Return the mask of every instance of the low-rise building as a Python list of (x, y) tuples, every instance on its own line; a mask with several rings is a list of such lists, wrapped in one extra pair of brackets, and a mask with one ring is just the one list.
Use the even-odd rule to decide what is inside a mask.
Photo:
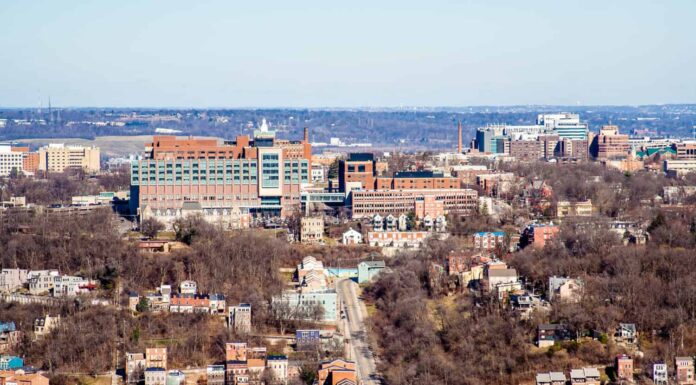
[(144, 353), (126, 353), (125, 370), (126, 379), (126, 383), (131, 384), (137, 384), (141, 382), (144, 378), (144, 373), (146, 366), (146, 361)]
[(208, 365), (206, 369), (206, 373), (207, 385), (225, 385), (225, 365)]
[(269, 355), (266, 360), (266, 366), (270, 371), (272, 375), (274, 380), (281, 383), (286, 383), (288, 379), (288, 357), (284, 355)]
[(557, 300), (571, 302), (578, 302), (582, 293), (583, 285), (579, 279), (553, 276), (549, 278), (549, 286), (547, 296), (548, 300), (551, 301)]
[(3, 269), (0, 273), (0, 292), (9, 293), (13, 292), (20, 288), (28, 282), (28, 270), (24, 269)]
[(370, 281), (382, 271), (386, 268), (384, 261), (363, 261), (358, 264), (358, 283), (362, 283)]
[(614, 338), (616, 342), (620, 343), (631, 344), (635, 344), (637, 341), (637, 332), (636, 325), (632, 323), (620, 323), (617, 327), (614, 334)]
[(167, 369), (167, 348), (163, 347), (161, 348), (147, 348), (145, 353), (146, 361), (146, 368), (158, 368)]
[(342, 238), (342, 243), (345, 245), (352, 245), (361, 244), (363, 241), (363, 237), (361, 233), (351, 228), (349, 230), (343, 233)]
[(433, 233), (426, 231), (372, 231), (368, 233), (368, 244), (372, 246), (379, 247), (413, 248), (419, 248)]
[(566, 325), (560, 324), (542, 324), (537, 327), (537, 339), (536, 343), (539, 348), (553, 346), (557, 342), (569, 341), (575, 338), (575, 336)]
[(652, 369), (652, 380), (655, 385), (668, 385), (668, 371), (667, 364), (663, 362), (658, 362), (653, 364)]
[(316, 329), (298, 329), (295, 334), (296, 344), (296, 351), (316, 351), (321, 344), (321, 335), (320, 330)]
[(336, 359), (334, 360), (322, 362), (317, 373), (316, 384), (319, 385), (357, 385), (358, 381), (355, 362), (342, 359)]
[(574, 216), (583, 217), (592, 216), (593, 212), (593, 206), (591, 200), (581, 202), (559, 201), (557, 203), (556, 217), (561, 218), (570, 216)]
[(633, 382), (633, 359), (625, 354), (616, 357), (615, 362), (615, 370), (617, 375), (617, 379), (624, 380), (629, 382)]
[(564, 373), (560, 372), (551, 372), (547, 373), (538, 373), (536, 376), (536, 385), (566, 385), (567, 379)]
[(694, 357), (675, 357), (675, 361), (676, 381), (678, 385), (694, 385), (696, 382), (694, 375)]
[(15, 322), (9, 321), (11, 322), (0, 322), (0, 353), (6, 352), (10, 350), (18, 345), (21, 339), (22, 334), (16, 327)]
[(323, 242), (324, 226), (324, 222), (323, 217), (317, 216), (319, 217), (303, 217), (301, 220), (301, 228), (300, 239), (302, 243), (307, 244), (315, 244)]
[(61, 319), (60, 315), (52, 317), (50, 314), (46, 314), (45, 316), (38, 318), (34, 321), (34, 326), (33, 330), (35, 339), (39, 339), (49, 334), (60, 326)]
[(0, 358), (0, 370), (10, 370), (21, 369), (24, 365), (23, 359), (17, 356), (9, 355), (2, 355)]
[(233, 330), (237, 333), (243, 334), (247, 334), (251, 332), (252, 322), (252, 309), (250, 304), (246, 303), (241, 303), (237, 306), (230, 306), (228, 310), (228, 327)]
[(167, 375), (166, 369), (159, 367), (147, 367), (144, 372), (144, 380), (145, 385), (166, 385)]
[(479, 232), (475, 233), (472, 237), (473, 245), (475, 249), (484, 250), (493, 250), (497, 247), (502, 247), (504, 243), (505, 233), (501, 231), (497, 231), (495, 232)]
[(571, 380), (571, 385), (576, 385), (580, 384), (585, 385), (600, 385), (600, 374), (598, 368), (587, 367), (589, 368), (572, 369), (570, 374)]

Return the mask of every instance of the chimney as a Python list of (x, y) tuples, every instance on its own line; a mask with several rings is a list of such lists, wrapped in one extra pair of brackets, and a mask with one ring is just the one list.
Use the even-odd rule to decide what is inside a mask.
[(308, 127), (304, 127), (304, 140), (307, 144), (309, 141), (309, 134)]
[(460, 120), (458, 123), (458, 145), (457, 150), (458, 154), (461, 154), (462, 152), (462, 125)]

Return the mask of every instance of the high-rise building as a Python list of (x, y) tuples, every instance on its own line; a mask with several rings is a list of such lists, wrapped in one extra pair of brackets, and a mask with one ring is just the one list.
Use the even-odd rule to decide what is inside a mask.
[(23, 160), (24, 156), (22, 152), (13, 151), (11, 144), (0, 144), (0, 176), (6, 176), (10, 175), (14, 171), (20, 174), (23, 169)]
[(300, 191), (302, 186), (310, 183), (311, 155), (311, 145), (305, 141), (292, 141), (276, 139), (274, 132), (269, 130), (265, 123), (255, 132), (253, 140), (246, 136), (238, 136), (234, 142), (208, 138), (204, 139), (180, 138), (172, 136), (155, 136), (146, 149), (143, 159), (134, 161), (131, 166), (131, 209), (139, 214), (141, 220), (152, 216), (170, 225), (175, 219), (193, 213), (202, 214), (205, 219), (233, 227), (244, 227), (250, 216), (259, 215), (284, 216), (300, 207)]
[(40, 148), (38, 152), (39, 156), (38, 170), (50, 172), (63, 172), (67, 169), (81, 169), (87, 172), (98, 172), (100, 169), (100, 149), (97, 147), (88, 147), (76, 145), (65, 145), (61, 143), (54, 143)]
[(628, 158), (630, 147), (628, 135), (620, 134), (618, 126), (612, 125), (606, 125), (601, 128), (599, 135), (596, 138), (596, 145), (592, 148), (596, 148), (595, 157), (602, 160)]

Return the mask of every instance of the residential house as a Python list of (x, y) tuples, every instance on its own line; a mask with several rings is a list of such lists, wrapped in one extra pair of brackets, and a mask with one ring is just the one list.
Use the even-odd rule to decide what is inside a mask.
[(566, 385), (567, 379), (565, 374), (561, 372), (551, 372), (547, 373), (538, 373), (536, 376), (536, 385)]
[(189, 280), (184, 280), (186, 281), (182, 281), (179, 285), (179, 292), (182, 294), (190, 294), (194, 295), (197, 294), (197, 284), (195, 281)]
[(35, 339), (39, 339), (51, 333), (52, 330), (54, 330), (60, 326), (61, 319), (60, 315), (53, 317), (47, 314), (45, 316), (38, 318), (34, 321), (34, 326), (33, 330)]
[(652, 369), (652, 380), (655, 385), (668, 385), (668, 371), (667, 364), (663, 362), (658, 362), (653, 364)]
[(166, 383), (166, 385), (181, 385), (185, 384), (185, 377), (184, 373), (178, 370), (172, 370), (167, 372)]
[(315, 244), (323, 242), (324, 226), (324, 222), (323, 217), (302, 217), (301, 220), (301, 226), (300, 239), (302, 243), (307, 244)]
[(295, 339), (296, 343), (296, 351), (316, 351), (321, 344), (321, 339), (320, 330), (316, 329), (296, 329), (296, 335)]
[(325, 271), (324, 269), (323, 262), (318, 260), (312, 256), (304, 257), (301, 263), (297, 265), (296, 272), (296, 277), (298, 282), (302, 282), (305, 275), (313, 271), (325, 275)]
[(172, 313), (210, 313), (210, 300), (207, 295), (191, 294), (172, 294), (170, 301), (169, 310)]
[(0, 385), (49, 385), (49, 379), (41, 374), (35, 373), (24, 373), (20, 370), (18, 371), (11, 370), (7, 371), (0, 371)]
[(96, 282), (82, 277), (76, 276), (58, 275), (60, 276), (54, 276), (53, 291), (53, 297), (72, 297), (90, 292), (96, 288)]
[(147, 367), (144, 372), (145, 385), (167, 385), (166, 381), (167, 379), (167, 374), (166, 369), (159, 367)]
[(486, 268), (486, 274), (487, 288), (490, 293), (494, 293), (500, 301), (510, 292), (521, 290), (522, 287), (515, 269), (510, 269), (504, 264), (488, 264)]
[(571, 302), (578, 302), (582, 293), (583, 283), (578, 279), (553, 276), (549, 278), (549, 287), (547, 297), (549, 301), (557, 300)]
[(146, 361), (146, 368), (158, 368), (167, 369), (167, 350), (166, 346), (161, 348), (147, 348), (145, 353)]
[(634, 370), (632, 358), (624, 354), (616, 357), (615, 362), (615, 369), (618, 380), (625, 380), (633, 383), (633, 370)]
[(28, 270), (22, 269), (3, 269), (0, 273), (0, 292), (7, 293), (11, 293), (19, 289), (28, 282)]
[(215, 315), (220, 315), (224, 316), (226, 312), (226, 299), (224, 295), (215, 293), (216, 294), (210, 294), (209, 297), (210, 314)]
[(271, 372), (273, 376), (274, 380), (282, 383), (286, 383), (288, 379), (288, 357), (284, 355), (272, 355), (267, 357), (267, 362), (266, 366)]
[(480, 250), (495, 250), (497, 246), (502, 248), (504, 243), (505, 233), (500, 231), (494, 232), (478, 232), (473, 235), (472, 238), (474, 248)]
[(593, 206), (591, 200), (581, 202), (559, 201), (557, 203), (556, 217), (561, 218), (571, 216), (592, 216), (593, 212)]
[[(285, 291), (279, 296), (273, 297), (271, 304), (273, 306), (281, 306), (287, 309), (286, 319), (303, 319), (305, 320), (314, 319), (325, 322), (334, 322), (337, 320), (338, 302), (336, 290), (331, 289), (327, 289), (319, 291)], [(320, 313), (315, 313), (320, 310)]]
[(137, 384), (144, 379), (144, 373), (146, 366), (146, 361), (144, 353), (126, 353), (125, 373), (126, 377), (126, 382), (129, 384)]
[(676, 377), (677, 385), (693, 385), (696, 383), (694, 375), (694, 357), (675, 357), (675, 365)]
[(241, 303), (237, 306), (230, 306), (228, 310), (228, 327), (233, 330), (237, 333), (246, 334), (250, 333), (252, 324), (251, 319), (252, 312), (251, 309), (251, 305), (247, 303)]
[(535, 248), (543, 248), (546, 244), (548, 242), (556, 237), (559, 231), (559, 227), (552, 224), (531, 224), (524, 229), (521, 239), (521, 245), (523, 246), (531, 245)]
[(433, 234), (427, 231), (376, 231), (372, 232), (368, 232), (368, 239), (367, 243), (372, 246), (379, 247), (413, 248), (418, 248)]
[(225, 365), (208, 365), (206, 371), (207, 385), (225, 385)]
[(384, 261), (363, 261), (358, 264), (358, 283), (364, 283), (370, 281), (382, 271), (386, 268)]
[(600, 385), (600, 371), (596, 368), (588, 367), (590, 368), (572, 369), (570, 373), (571, 381), (571, 385), (576, 385), (580, 384), (585, 385)]
[(575, 338), (575, 334), (565, 325), (561, 324), (540, 324), (537, 328), (537, 339), (536, 343), (539, 348), (553, 346), (557, 342), (569, 341)]
[(7, 355), (2, 355), (0, 358), (0, 370), (10, 370), (21, 369), (24, 365), (23, 359), (17, 356)]
[(356, 368), (355, 362), (342, 359), (334, 359), (334, 360), (322, 362), (320, 365), (315, 382), (316, 385), (357, 385), (358, 383)]
[(636, 325), (631, 323), (620, 323), (615, 331), (614, 337), (615, 341), (619, 343), (630, 344), (635, 344), (637, 341), (637, 336)]
[(354, 245), (361, 244), (363, 241), (363, 237), (361, 233), (351, 228), (349, 228), (349, 230), (343, 233), (342, 238), (342, 243), (345, 245)]
[(14, 322), (10, 321), (11, 322), (0, 322), (0, 353), (6, 352), (10, 350), (19, 344), (22, 335), (20, 331), (17, 330)]
[(54, 277), (59, 276), (59, 272), (56, 270), (39, 270), (37, 271), (33, 270), (28, 273), (29, 290), (30, 294), (35, 295), (42, 295), (49, 294), (53, 290), (54, 286)]

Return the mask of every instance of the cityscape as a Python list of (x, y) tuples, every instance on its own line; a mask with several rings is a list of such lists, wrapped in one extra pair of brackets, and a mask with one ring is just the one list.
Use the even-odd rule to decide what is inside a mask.
[[(21, 2), (10, 1), (0, 15), (7, 16), (7, 36), (0, 38), (0, 48), (15, 54), (0, 61), (4, 90), (0, 89), (0, 385), (504, 385), (696, 385), (696, 95), (693, 52), (663, 51), (694, 42), (693, 4), (676, 0), (663, 3), (616, 1), (636, 11), (631, 15), (598, 1), (539, 4), (465, 2), (453, 5), (439, 0), (428, 6), (412, 2), (376, 4), (207, 4), (124, 2), (119, 10), (105, 4), (49, 4), (35, 12)], [(570, 32), (567, 28), (589, 14), (606, 25), (606, 31)], [(480, 36), (465, 33), (500, 18), (500, 29)]]

